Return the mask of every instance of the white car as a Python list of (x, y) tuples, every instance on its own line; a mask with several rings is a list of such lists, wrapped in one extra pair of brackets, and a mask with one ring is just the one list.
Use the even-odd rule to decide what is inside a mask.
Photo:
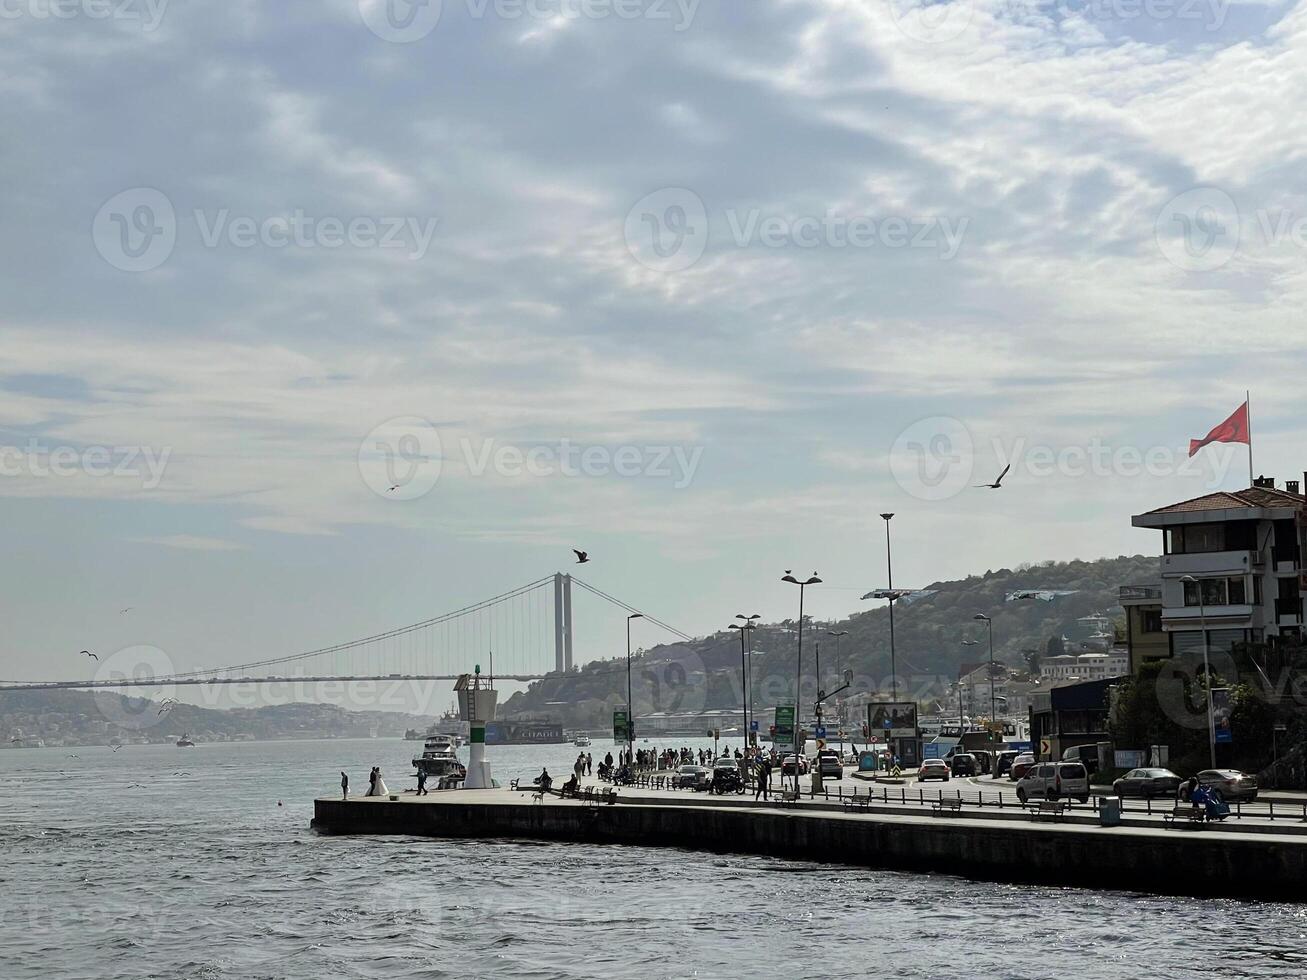
[(1042, 763), (1033, 766), (1017, 781), (1016, 792), (1022, 804), (1033, 798), (1053, 799), (1072, 797), (1085, 804), (1090, 794), (1088, 771), (1082, 763), (1076, 762)]

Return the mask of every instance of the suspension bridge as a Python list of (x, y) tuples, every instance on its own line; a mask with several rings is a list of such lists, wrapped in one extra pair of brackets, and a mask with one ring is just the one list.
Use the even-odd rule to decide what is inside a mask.
[(39, 690), (259, 684), (275, 683), (364, 682), (391, 680), (435, 681), (456, 679), (474, 663), (487, 663), (493, 678), (525, 682), (572, 669), (574, 662), (573, 586), (607, 604), (641, 617), (683, 641), (691, 636), (572, 575), (560, 572), (442, 615), (372, 635), (306, 651), (271, 657), (220, 667), (174, 672), (124, 651), (101, 660), (93, 678), (70, 681), (0, 681), (0, 690)]

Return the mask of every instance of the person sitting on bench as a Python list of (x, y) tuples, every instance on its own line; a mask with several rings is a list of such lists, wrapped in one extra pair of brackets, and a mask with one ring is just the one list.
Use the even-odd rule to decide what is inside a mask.
[(563, 784), (561, 794), (563, 796), (576, 796), (579, 789), (579, 779), (575, 771), (572, 776)]

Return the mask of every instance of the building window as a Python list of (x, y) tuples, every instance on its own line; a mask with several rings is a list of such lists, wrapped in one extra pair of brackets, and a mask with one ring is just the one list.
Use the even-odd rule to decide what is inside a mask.
[(1246, 604), (1246, 584), (1243, 577), (1201, 579), (1196, 582), (1184, 582), (1184, 603), (1185, 607), (1236, 605)]
[(1225, 550), (1224, 524), (1192, 524), (1178, 529), (1173, 544), (1175, 553), (1198, 553), (1213, 552)]
[(1142, 611), (1142, 632), (1149, 633), (1158, 633), (1162, 632), (1162, 620), (1161, 611), (1156, 609), (1150, 609)]

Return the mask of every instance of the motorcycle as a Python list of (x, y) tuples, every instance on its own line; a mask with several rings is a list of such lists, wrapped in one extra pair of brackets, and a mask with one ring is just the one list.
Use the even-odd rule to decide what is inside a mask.
[(732, 792), (742, 795), (745, 791), (744, 782), (738, 770), (715, 769), (713, 775), (711, 786), (711, 791), (719, 796)]

